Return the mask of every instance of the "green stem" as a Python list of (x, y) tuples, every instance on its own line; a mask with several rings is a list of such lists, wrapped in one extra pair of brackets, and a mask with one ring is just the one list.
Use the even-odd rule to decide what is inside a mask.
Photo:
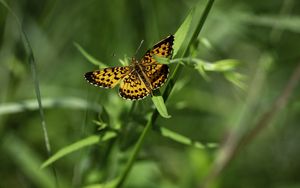
[[(214, 0), (209, 0), (204, 10), (193, 35), (184, 51), (182, 57), (180, 58), (187, 57), (188, 55), (190, 46), (192, 45), (193, 41), (195, 41), (197, 38), (205, 22), (214, 2)], [(169, 81), (163, 94), (163, 97), (165, 101), (167, 100), (173, 88), (176, 81), (180, 74), (181, 74), (183, 65), (179, 64), (177, 64), (171, 76), (170, 81)]]
[[(32, 48), (29, 40), (21, 22), (20, 21), (18, 17), (15, 13), (10, 7), (4, 0), (0, 0), (0, 3), (12, 14), (16, 21), (18, 25), (19, 29), (23, 42), (23, 44), (28, 56), (28, 61), (30, 68), (32, 76), (33, 82), (34, 87), (40, 115), (41, 121), (41, 125), (44, 136), (44, 140), (48, 156), (49, 158), (52, 154), (51, 147), (46, 124), (44, 112), (42, 104), (41, 95), (40, 91), (39, 84), (36, 67), (36, 64)], [(56, 187), (59, 187), (59, 185), (57, 173), (55, 168), (53, 164), (52, 166), (52, 171), (55, 179), (56, 185)]]
[[(144, 141), (146, 135), (150, 128), (152, 124), (152, 116), (147, 123), (147, 124), (143, 130), (143, 131), (139, 138), (132, 154), (129, 160), (123, 173), (116, 186), (116, 188), (121, 188), (128, 175), (130, 171), (139, 152)], [(156, 109), (155, 111), (157, 112)]]
[[(122, 187), (128, 175), (131, 170), (134, 163), (144, 141), (146, 135), (149, 131), (152, 124), (154, 123), (158, 116), (158, 111), (154, 110), (143, 131), (136, 144), (133, 152), (127, 164), (123, 173), (117, 183), (116, 188), (118, 188)], [(196, 40), (202, 28), (214, 2), (214, 0), (209, 0), (203, 12), (196, 28), (186, 48), (183, 53), (182, 57), (184, 57), (188, 55), (190, 46), (192, 45), (192, 42)], [(168, 83), (164, 92), (163, 93), (163, 97), (165, 101), (167, 100), (174, 86), (176, 80), (179, 76), (182, 70), (182, 65), (178, 64), (177, 65), (174, 70), (169, 82)]]

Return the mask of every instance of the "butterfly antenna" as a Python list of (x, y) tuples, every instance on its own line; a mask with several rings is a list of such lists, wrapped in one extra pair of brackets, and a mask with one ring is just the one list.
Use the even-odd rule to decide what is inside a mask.
[(141, 40), (140, 44), (135, 53), (134, 57), (136, 57), (137, 53), (141, 47), (144, 41), (145, 40)]

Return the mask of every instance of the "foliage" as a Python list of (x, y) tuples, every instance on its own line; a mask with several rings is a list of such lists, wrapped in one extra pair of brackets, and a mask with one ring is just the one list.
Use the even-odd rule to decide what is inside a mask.
[[(1, 156), (0, 187), (83, 187), (87, 188), (116, 187), (258, 187), (300, 187), (299, 172), (299, 102), (296, 97), (299, 92), (300, 67), (299, 63), (300, 3), (294, 0), (274, 1), (270, 4), (266, 1), (218, 0), (145, 1), (58, 1), (0, 0), (0, 69), (1, 99), (0, 110)], [(160, 63), (169, 64), (171, 72), (167, 83), (151, 97), (135, 102), (124, 100), (118, 96), (116, 89), (108, 90), (88, 85), (83, 77), (85, 72), (109, 66), (126, 65), (133, 56), (141, 57), (146, 50), (156, 42), (170, 34), (176, 35), (172, 60), (155, 57)], [(145, 41), (136, 55), (136, 49), (141, 40)]]

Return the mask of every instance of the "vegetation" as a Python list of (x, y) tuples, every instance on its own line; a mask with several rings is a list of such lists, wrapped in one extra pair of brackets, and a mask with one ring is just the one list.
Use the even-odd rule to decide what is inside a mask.
[[(1, 95), (0, 114), (0, 160), (0, 187), (67, 187), (101, 188), (120, 187), (173, 188), (182, 187), (221, 188), (248, 187), (265, 188), (300, 187), (299, 134), (299, 102), (300, 56), (299, 52), (300, 30), (299, 2), (294, 0), (254, 1), (226, 0), (136, 1), (58, 1), (0, 0), (0, 73)], [(135, 56), (139, 58), (158, 41), (171, 34), (175, 35), (173, 60), (156, 57), (158, 62), (169, 64), (171, 71), (168, 82), (151, 96), (135, 102), (122, 99), (117, 93), (117, 89), (104, 89), (92, 86), (84, 80), (83, 73), (100, 68), (125, 65)], [(143, 39), (143, 44), (136, 55), (136, 50)]]

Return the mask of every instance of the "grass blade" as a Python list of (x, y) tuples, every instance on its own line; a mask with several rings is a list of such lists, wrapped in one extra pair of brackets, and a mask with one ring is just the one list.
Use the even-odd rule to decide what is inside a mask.
[(41, 168), (44, 168), (48, 166), (59, 159), (71, 153), (83, 148), (97, 143), (101, 141), (106, 141), (115, 137), (117, 133), (111, 132), (107, 133), (106, 133), (103, 138), (102, 138), (97, 135), (93, 135), (78, 141), (72, 144), (61, 149), (47, 160), (41, 165)]
[(182, 47), (185, 41), (185, 39), (189, 31), (191, 26), (192, 20), (195, 11), (194, 7), (187, 16), (184, 21), (181, 25), (177, 31), (174, 36), (175, 36), (174, 46), (173, 49), (174, 49), (173, 53), (173, 57), (175, 57), (180, 49), (182, 49)]
[[(53, 178), (54, 177), (50, 175), (52, 171), (46, 170), (42, 170), (38, 167), (41, 162), (41, 158), (32, 150), (30, 146), (25, 144), (24, 140), (20, 140), (18, 137), (13, 134), (8, 134), (10, 135), (5, 136), (2, 141), (2, 146), (5, 152), (10, 156), (9, 160), (14, 163), (15, 163), (18, 170), (19, 172), (19, 168), (26, 176), (26, 178), (29, 178), (32, 183), (32, 186), (35, 185), (34, 187), (38, 187), (51, 188), (55, 187), (55, 182)], [(65, 183), (61, 182), (60, 181), (61, 187), (68, 187)]]
[(95, 65), (101, 67), (99, 68), (104, 68), (108, 66), (104, 63), (98, 60), (91, 55), (87, 52), (86, 52), (82, 46), (75, 42), (73, 43), (74, 45), (81, 54), (91, 63)]
[(162, 127), (159, 128), (159, 129), (162, 136), (163, 136), (177, 142), (185, 145), (194, 147), (199, 149), (210, 148), (214, 148), (218, 146), (216, 143), (210, 143), (204, 144), (197, 141), (193, 141), (193, 140), (187, 137), (170, 130), (166, 128)]
[[(102, 106), (95, 104), (88, 103), (86, 100), (80, 98), (74, 97), (63, 97), (61, 98), (45, 98), (42, 100), (43, 106), (44, 109), (57, 108), (65, 108), (77, 110), (78, 109), (84, 110), (89, 109), (99, 113), (102, 112)], [(18, 113), (26, 111), (34, 111), (39, 109), (38, 105), (34, 99), (29, 99), (31, 100), (20, 101), (22, 102), (8, 103), (4, 103), (0, 105), (0, 116), (2, 115)]]
[[(45, 146), (47, 151), (48, 156), (51, 156), (51, 147), (48, 134), (46, 122), (41, 99), (41, 95), (40, 91), (39, 82), (37, 74), (36, 64), (32, 48), (26, 33), (18, 17), (10, 7), (4, 0), (0, 0), (0, 3), (12, 14), (16, 21), (18, 25), (19, 29), (23, 42), (24, 47), (26, 51), (28, 57), (28, 61), (30, 68), (34, 86), (37, 102), (39, 107), (39, 111), (41, 120), (41, 125), (44, 137)], [(56, 187), (59, 187), (59, 185), (56, 171), (55, 167), (52, 167), (53, 174), (55, 178), (56, 183)]]

